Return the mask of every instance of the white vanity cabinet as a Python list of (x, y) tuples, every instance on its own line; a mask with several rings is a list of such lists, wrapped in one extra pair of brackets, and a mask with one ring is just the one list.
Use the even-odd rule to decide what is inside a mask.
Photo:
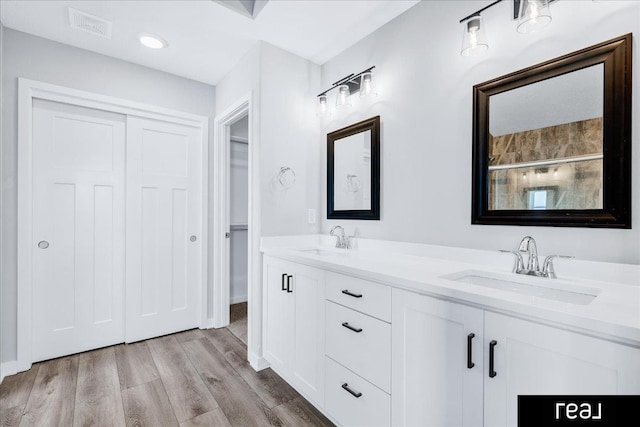
[(393, 426), (449, 426), (454, 427), (481, 426), (483, 421), (483, 367), (484, 363), (483, 346), (483, 310), (473, 308), (393, 288), (392, 323), (392, 388), (391, 393)]
[(392, 426), (517, 426), (517, 395), (640, 394), (640, 349), (541, 324), (397, 289), (393, 289), (392, 317)]
[(391, 377), (391, 287), (389, 286), (337, 273), (326, 272), (325, 328), (326, 344), (326, 379), (325, 386), (326, 394), (325, 409), (341, 426), (387, 427), (391, 425), (391, 405), (390, 401)]
[(488, 365), (489, 343), (495, 340), (494, 353), (495, 377), (488, 377), (488, 368), (484, 368), (484, 426), (517, 426), (517, 395), (561, 395), (565, 394), (582, 395), (594, 394), (599, 395), (640, 394), (640, 349), (627, 346), (569, 331), (486, 311), (485, 316), (485, 365)]
[(265, 256), (263, 271), (265, 296), (264, 313), (264, 356), (269, 362), (274, 370), (315, 404), (322, 406), (324, 402), (324, 302), (324, 271), (299, 264)]
[(589, 335), (588, 330), (577, 332), (561, 325), (498, 313), (492, 306), (422, 295), (417, 284), (415, 291), (402, 289), (388, 275), (389, 284), (385, 284), (359, 277), (311, 267), (266, 255), (264, 259), (264, 356), (282, 377), (340, 426), (398, 426), (513, 427), (517, 425), (517, 395), (590, 395), (640, 394), (640, 348)]

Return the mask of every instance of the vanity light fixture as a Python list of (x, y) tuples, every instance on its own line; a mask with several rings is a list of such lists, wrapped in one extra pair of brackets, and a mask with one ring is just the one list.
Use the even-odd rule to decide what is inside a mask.
[(141, 33), (138, 37), (140, 43), (146, 47), (153, 49), (160, 49), (168, 47), (168, 43), (163, 39), (155, 35), (147, 33)]
[(329, 115), (329, 110), (327, 102), (327, 95), (325, 94), (321, 94), (318, 96), (318, 100), (317, 115), (320, 117), (324, 117)]
[(489, 46), (486, 37), (483, 20), (479, 13), (468, 19), (464, 24), (463, 33), (463, 40), (461, 50), (461, 56), (476, 56), (485, 52)]
[(517, 31), (521, 33), (529, 33), (537, 31), (542, 28), (546, 27), (550, 23), (552, 19), (549, 7), (549, 0), (522, 0), (520, 4), (519, 17), (517, 28)]
[(350, 97), (351, 93), (348, 85), (343, 84), (338, 87), (338, 92), (336, 98), (336, 108), (340, 109), (344, 108), (351, 107)]
[(360, 98), (366, 98), (373, 97), (377, 96), (377, 90), (375, 81), (372, 72), (368, 71), (361, 74), (360, 91)]
[(377, 92), (372, 70), (376, 67), (373, 66), (357, 74), (351, 74), (343, 78), (332, 84), (330, 88), (324, 91), (317, 96), (318, 100), (317, 116), (326, 116), (329, 114), (327, 93), (337, 88), (336, 101), (336, 108), (339, 109), (351, 107), (350, 95), (360, 92), (361, 98), (377, 96)]
[[(556, 0), (513, 0), (513, 19), (518, 20), (517, 31), (521, 33), (530, 33), (539, 30), (547, 25), (552, 21), (549, 4)], [(463, 25), (463, 40), (460, 54), (463, 56), (476, 56), (484, 52), (488, 49), (488, 45), (481, 13), (504, 0), (497, 0), (460, 20)]]

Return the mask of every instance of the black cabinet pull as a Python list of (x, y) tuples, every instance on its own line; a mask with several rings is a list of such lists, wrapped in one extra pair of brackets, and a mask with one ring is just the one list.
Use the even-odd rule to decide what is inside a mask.
[(489, 375), (490, 378), (494, 378), (497, 374), (495, 370), (494, 369), (494, 348), (497, 344), (497, 340), (492, 340), (489, 345)]
[(287, 284), (286, 289), (288, 293), (292, 293), (294, 291), (291, 288), (291, 283), (290, 281), (292, 277), (292, 275), (287, 275)]
[(285, 277), (288, 275), (285, 273), (283, 274), (282, 275), (282, 291), (286, 291), (285, 282)]
[(361, 294), (355, 294), (348, 291), (350, 290), (342, 290), (342, 293), (350, 296), (356, 298), (362, 298), (363, 295)]
[(358, 333), (362, 332), (364, 330), (361, 328), (356, 328), (348, 324), (348, 322), (344, 322), (343, 324), (342, 322), (342, 326), (355, 332)]
[(470, 333), (467, 337), (467, 367), (468, 369), (472, 369), (475, 365), (472, 361), (472, 341), (475, 336), (475, 334), (474, 333)]
[(341, 387), (355, 397), (358, 398), (362, 396), (362, 393), (360, 392), (353, 391), (353, 390), (349, 388), (348, 383), (344, 383)]

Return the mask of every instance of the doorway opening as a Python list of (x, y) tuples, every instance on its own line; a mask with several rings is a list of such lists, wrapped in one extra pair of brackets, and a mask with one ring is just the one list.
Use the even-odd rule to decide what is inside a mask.
[(248, 113), (229, 125), (229, 221), (230, 225), (229, 274), (229, 322), (228, 329), (239, 339), (247, 345), (247, 317), (248, 295), (248, 238), (249, 234), (248, 219), (248, 191), (249, 187), (248, 176), (249, 129)]
[(230, 245), (231, 239), (230, 204), (230, 174), (231, 126), (248, 115), (248, 158), (247, 167), (248, 171), (247, 258), (247, 357), (251, 366), (257, 371), (267, 368), (269, 364), (262, 356), (262, 256), (260, 252), (261, 218), (260, 204), (259, 135), (253, 131), (255, 123), (259, 123), (259, 113), (253, 108), (252, 95), (250, 91), (215, 118), (214, 126), (213, 163), (211, 184), (213, 192), (209, 207), (213, 213), (213, 224), (211, 237), (213, 260), (210, 264), (212, 281), (212, 297), (210, 301), (212, 309), (212, 319), (208, 326), (216, 328), (227, 327), (230, 322)]

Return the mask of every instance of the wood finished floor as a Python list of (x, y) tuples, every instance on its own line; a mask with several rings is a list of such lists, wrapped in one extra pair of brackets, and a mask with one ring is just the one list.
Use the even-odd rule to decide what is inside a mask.
[(0, 386), (0, 426), (147, 426), (160, 427), (179, 426), (183, 427), (208, 426), (334, 426), (331, 422), (270, 369), (255, 373), (246, 360), (246, 346), (227, 329), (217, 329), (188, 331), (127, 345), (123, 344), (34, 364), (32, 369), (6, 378)]
[(248, 306), (246, 301), (241, 303), (233, 304), (230, 305), (229, 315), (230, 313), (230, 322), (227, 327), (231, 333), (237, 337), (241, 341), (246, 345), (247, 341), (247, 314)]

